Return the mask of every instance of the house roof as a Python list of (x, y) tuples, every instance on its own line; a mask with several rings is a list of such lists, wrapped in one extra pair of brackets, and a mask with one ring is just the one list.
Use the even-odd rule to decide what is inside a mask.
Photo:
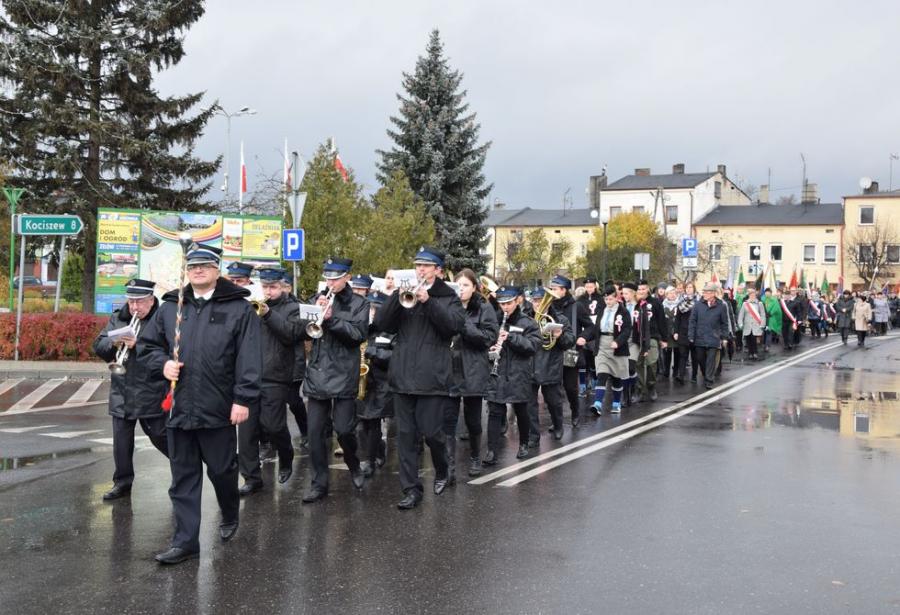
[(547, 227), (552, 226), (556, 227), (573, 226), (581, 227), (598, 225), (597, 219), (590, 216), (590, 209), (571, 209), (564, 211), (560, 209), (535, 209), (528, 207), (516, 210), (500, 209), (494, 209), (490, 211), (485, 223), (485, 227), (536, 226)]
[(701, 173), (670, 174), (656, 175), (628, 175), (603, 188), (602, 191), (631, 190), (647, 189), (652, 190), (658, 187), (669, 189), (682, 189), (693, 188), (714, 176), (715, 172)]
[(720, 206), (710, 212), (695, 224), (695, 226), (785, 226), (808, 225), (844, 225), (844, 216), (842, 203), (818, 203), (816, 204), (786, 205), (761, 204), (734, 206)]
[(844, 197), (845, 199), (849, 198), (858, 199), (881, 198), (891, 197), (895, 198), (900, 197), (900, 189), (896, 190), (890, 191), (883, 191), (853, 195), (849, 195)]

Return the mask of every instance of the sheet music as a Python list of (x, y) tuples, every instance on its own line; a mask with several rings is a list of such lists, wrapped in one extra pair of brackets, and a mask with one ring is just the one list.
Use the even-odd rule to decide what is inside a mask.
[(299, 311), (301, 320), (318, 320), (318, 319), (322, 313), (322, 307), (317, 305), (305, 304), (301, 303), (299, 306)]
[(396, 287), (400, 288), (404, 286), (412, 288), (416, 287), (419, 284), (415, 269), (405, 269), (403, 270), (394, 270), (394, 278)]
[(107, 336), (111, 341), (116, 341), (122, 338), (130, 337), (134, 337), (134, 332), (130, 326), (125, 326), (108, 332)]

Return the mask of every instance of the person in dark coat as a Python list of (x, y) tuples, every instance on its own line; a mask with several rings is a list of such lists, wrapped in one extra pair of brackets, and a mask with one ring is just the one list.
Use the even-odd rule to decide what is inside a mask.
[(708, 283), (703, 287), (702, 300), (694, 304), (689, 323), (689, 340), (694, 345), (698, 364), (705, 380), (705, 387), (710, 390), (713, 386), (721, 352), (727, 343), (731, 331), (727, 309), (723, 301), (717, 298), (718, 286), (714, 283)]
[(579, 373), (579, 363), (584, 370), (584, 358), (580, 352), (587, 344), (593, 340), (593, 324), (586, 306), (582, 303), (577, 303), (571, 293), (571, 280), (561, 275), (556, 275), (551, 280), (549, 286), (550, 293), (556, 297), (551, 306), (551, 313), (554, 317), (558, 314), (567, 318), (571, 324), (576, 340), (576, 347), (570, 349), (564, 356), (563, 385), (569, 404), (573, 429), (578, 427), (580, 418)]
[(505, 316), (502, 320), (497, 342), (491, 347), (492, 372), (487, 396), (489, 413), (488, 430), (488, 450), (483, 461), (484, 465), (495, 465), (497, 461), (497, 452), (501, 435), (501, 418), (506, 412), (507, 404), (512, 404), (516, 416), (519, 434), (519, 447), (516, 457), (520, 459), (528, 456), (528, 439), (530, 424), (528, 405), (532, 395), (532, 382), (534, 370), (534, 357), (542, 345), (540, 330), (534, 319), (523, 314), (516, 301), (522, 290), (516, 287), (501, 287), (497, 292), (497, 299)]
[[(574, 333), (568, 319), (558, 313), (553, 318), (557, 326), (551, 327), (552, 332), (542, 338), (542, 343), (534, 358), (534, 372), (532, 394), (529, 403), (530, 432), (529, 446), (538, 446), (540, 441), (540, 427), (538, 397), (540, 391), (552, 423), (551, 430), (556, 441), (560, 440), (564, 434), (563, 421), (563, 404), (564, 394), (562, 388), (563, 366), (563, 351), (573, 348), (575, 344)], [(541, 287), (536, 287), (531, 295), (532, 305), (536, 311), (547, 292)], [(543, 346), (552, 339), (556, 341), (549, 350)]]
[[(133, 457), (135, 425), (139, 422), (143, 431), (158, 450), (168, 457), (168, 450), (165, 420), (160, 404), (167, 392), (168, 382), (160, 376), (151, 376), (145, 358), (138, 356), (147, 335), (147, 324), (153, 319), (159, 303), (153, 295), (154, 282), (132, 278), (126, 285), (126, 304), (119, 310), (111, 315), (109, 322), (93, 343), (94, 354), (112, 365), (122, 355), (121, 367), (125, 370), (113, 369), (111, 376), (108, 411), (112, 418), (113, 428), (113, 455), (115, 467), (113, 478), (113, 487), (103, 495), (103, 500), (110, 501), (130, 494), (134, 477)], [(130, 326), (136, 316), (137, 333), (118, 337), (114, 340), (109, 337), (109, 332)]]
[(416, 275), (420, 282), (415, 291), (415, 302), (409, 309), (400, 304), (400, 293), (392, 294), (375, 316), (376, 329), (397, 335), (389, 369), (390, 390), (393, 394), (401, 486), (405, 497), (396, 505), (402, 510), (414, 509), (422, 500), (424, 491), (418, 472), (418, 441), (423, 436), (430, 450), (435, 473), (433, 490), (436, 495), (443, 493), (448, 483), (448, 470), (445, 436), (443, 426), (447, 398), (451, 395), (453, 375), (450, 343), (464, 328), (466, 315), (459, 298), (452, 288), (437, 276), (438, 268), (443, 268), (446, 255), (437, 248), (422, 246), (414, 258)]
[(599, 397), (594, 402), (593, 408), (597, 415), (607, 409), (614, 413), (621, 413), (621, 401), (623, 389), (623, 381), (629, 377), (629, 344), (632, 332), (631, 314), (624, 304), (618, 302), (618, 294), (614, 285), (608, 285), (604, 290), (604, 308), (600, 315), (595, 331), (595, 336), (598, 341), (597, 348), (596, 369), (601, 390)]
[(836, 328), (839, 330), (843, 344), (846, 345), (850, 332), (854, 330), (853, 310), (855, 302), (849, 289), (845, 289), (835, 303), (835, 310), (836, 314), (835, 321)]
[(656, 401), (658, 396), (656, 390), (657, 364), (661, 352), (667, 348), (669, 336), (668, 324), (662, 304), (657, 297), (653, 294), (647, 281), (642, 279), (638, 284), (637, 296), (640, 308), (646, 315), (648, 342), (648, 349), (640, 355), (637, 362), (637, 372), (641, 394), (641, 401)]
[(240, 472), (246, 481), (239, 491), (242, 497), (263, 489), (263, 484), (259, 456), (259, 444), (262, 437), (272, 444), (279, 457), (278, 483), (285, 483), (291, 477), (294, 452), (286, 420), (286, 409), (289, 389), (293, 381), (295, 366), (295, 348), (301, 344), (303, 331), (299, 323), (299, 313), (296, 304), (288, 299), (282, 286), (283, 269), (277, 268), (264, 268), (259, 273), (261, 287), (266, 300), (258, 304), (261, 324), (261, 343), (263, 355), (263, 372), (260, 405), (251, 408), (248, 420), (238, 427)]
[[(306, 369), (306, 362), (305, 343), (301, 342), (295, 345), (294, 350), (295, 363), (293, 373), (292, 381), (288, 391), (287, 403), (289, 410), (294, 417), (300, 434), (300, 449), (308, 449), (308, 416), (306, 407), (301, 394), (302, 383), (305, 377)], [(298, 311), (300, 301), (293, 293), (293, 276), (286, 271), (282, 279), (282, 284), (286, 298), (285, 300), (291, 304), (293, 310)]]
[(634, 283), (627, 282), (622, 285), (621, 291), (623, 303), (631, 317), (632, 328), (631, 337), (629, 341), (629, 364), (628, 377), (623, 380), (623, 391), (624, 403), (626, 407), (632, 406), (635, 396), (638, 379), (637, 366), (641, 356), (649, 352), (650, 344), (648, 312), (646, 303), (642, 304), (637, 295), (638, 286)]
[(676, 308), (672, 336), (675, 343), (675, 356), (674, 381), (679, 384), (685, 384), (686, 368), (688, 359), (691, 355), (691, 344), (689, 340), (689, 325), (690, 317), (695, 301), (693, 293), (685, 293), (681, 298)]
[(395, 336), (377, 329), (374, 324), (374, 317), (387, 299), (387, 295), (377, 291), (369, 294), (367, 298), (370, 305), (370, 322), (364, 357), (369, 369), (366, 381), (365, 397), (357, 402), (357, 414), (361, 422), (361, 469), (367, 478), (372, 476), (377, 468), (383, 466), (386, 460), (386, 447), (382, 435), (382, 420), (394, 417), (392, 395), (389, 389), (388, 370), (393, 349)]
[[(356, 419), (356, 401), (359, 385), (361, 357), (360, 346), (368, 338), (369, 304), (365, 298), (353, 293), (349, 283), (352, 260), (334, 257), (326, 260), (323, 266), (323, 275), (328, 290), (332, 295), (331, 306), (324, 292), (312, 301), (323, 310), (320, 321), (321, 336), (313, 338), (303, 389), (308, 401), (310, 461), (312, 468), (311, 484), (301, 500), (305, 503), (314, 503), (326, 497), (329, 487), (328, 449), (332, 425), (343, 454), (343, 458), (350, 471), (352, 484), (360, 490), (366, 481), (357, 456)], [(301, 320), (305, 335), (310, 321)]]
[(155, 556), (161, 564), (176, 564), (199, 555), (203, 463), (215, 490), (222, 517), (219, 527), (220, 538), (226, 542), (236, 534), (239, 520), (237, 437), (235, 426), (247, 420), (250, 406), (259, 401), (262, 375), (262, 356), (259, 319), (246, 299), (250, 292), (219, 276), (220, 248), (194, 243), (186, 256), (189, 284), (183, 288), (184, 304), (180, 326), (179, 362), (171, 359), (175, 338), (178, 290), (167, 292), (150, 326), (144, 348), (139, 350), (139, 356), (145, 357), (153, 377), (163, 376), (176, 383), (167, 421), (167, 432), (172, 480), (169, 494), (173, 504), (176, 528), (170, 549)]
[(482, 421), (482, 407), (489, 383), (490, 364), (488, 358), (488, 349), (497, 341), (499, 326), (495, 311), (489, 302), (485, 301), (479, 292), (479, 280), (472, 269), (463, 269), (456, 276), (455, 281), (458, 286), (461, 303), (465, 311), (466, 317), (462, 330), (451, 342), (451, 351), (453, 375), (453, 385), (450, 401), (444, 422), (444, 432), (447, 440), (449, 471), (449, 479), (452, 485), (454, 478), (456, 439), (456, 428), (462, 403), (470, 450), (468, 476), (479, 476), (482, 470), (481, 451)]
[[(598, 281), (595, 276), (589, 275), (584, 279), (584, 294), (576, 300), (585, 306), (588, 315), (592, 323), (596, 325), (598, 314), (604, 310), (604, 301), (603, 296), (598, 287)], [(579, 373), (579, 389), (583, 394), (589, 389), (593, 389), (596, 385), (595, 359), (597, 339), (593, 340), (585, 344), (582, 350), (586, 373)]]
[(788, 290), (790, 295), (786, 298), (782, 296), (781, 304), (783, 313), (783, 321), (782, 325), (784, 346), (787, 351), (796, 346), (800, 343), (803, 324), (806, 318), (805, 311), (805, 301), (799, 296), (798, 289), (795, 287)]

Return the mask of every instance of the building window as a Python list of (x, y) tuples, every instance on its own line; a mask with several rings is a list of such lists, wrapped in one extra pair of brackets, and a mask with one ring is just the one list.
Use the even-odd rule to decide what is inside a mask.
[(721, 260), (721, 252), (722, 244), (709, 244), (709, 261), (717, 261)]
[(859, 262), (863, 263), (867, 263), (873, 260), (873, 247), (870, 245), (858, 245), (858, 258)]
[(521, 243), (524, 239), (524, 232), (521, 230), (511, 230), (510, 233), (510, 241), (515, 242)]
[(770, 260), (777, 262), (782, 261), (783, 250), (783, 246), (780, 244), (770, 244)]
[(642, 206), (634, 206), (632, 210), (632, 213), (638, 213), (642, 214), (645, 212), (645, 208)]
[(824, 246), (824, 263), (833, 264), (837, 262), (837, 246), (833, 244), (829, 244)]
[(888, 245), (886, 251), (886, 262), (889, 264), (900, 264), (900, 245)]
[(561, 230), (557, 229), (553, 231), (555, 232), (553, 233), (557, 234), (561, 234)]
[(816, 244), (804, 244), (802, 249), (803, 261), (805, 263), (816, 263)]
[(860, 207), (859, 212), (859, 225), (869, 225), (874, 224), (874, 207), (870, 206), (865, 207)]
[(610, 207), (610, 220), (611, 220), (616, 216), (622, 213), (622, 208), (620, 207)]
[(666, 222), (674, 224), (678, 222), (678, 206), (668, 205), (670, 206), (666, 206)]
[(761, 260), (761, 255), (762, 253), (760, 244), (749, 244), (749, 261), (757, 261)]
[(721, 198), (722, 188), (722, 183), (718, 181), (714, 183), (714, 196), (717, 200)]

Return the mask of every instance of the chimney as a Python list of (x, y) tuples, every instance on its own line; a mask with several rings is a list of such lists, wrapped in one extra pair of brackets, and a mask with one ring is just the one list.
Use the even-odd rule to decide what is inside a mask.
[(769, 204), (769, 185), (765, 184), (760, 186), (758, 197), (758, 202), (760, 203)]
[(505, 208), (506, 207), (506, 203), (499, 200), (500, 199), (495, 199), (494, 204), (494, 209), (497, 210), (501, 210)]
[(635, 171), (635, 175), (638, 176), (648, 176), (652, 173), (650, 168), (636, 168)]
[(866, 189), (862, 192), (865, 194), (869, 194), (878, 193), (879, 191), (879, 185), (877, 181), (872, 181), (872, 182), (869, 188)]
[(802, 191), (801, 203), (806, 204), (813, 204), (818, 202), (817, 184), (807, 182)]
[(605, 188), (606, 188), (608, 179), (606, 175), (604, 174), (597, 176), (591, 176), (589, 182), (589, 201), (591, 209), (599, 209), (600, 205), (600, 191)]
[(723, 177), (723, 178), (727, 176), (726, 173), (726, 165), (723, 164), (719, 164), (717, 168), (718, 173)]
[(675, 175), (683, 175), (685, 172), (685, 164), (683, 163), (677, 163), (673, 165), (672, 172)]

